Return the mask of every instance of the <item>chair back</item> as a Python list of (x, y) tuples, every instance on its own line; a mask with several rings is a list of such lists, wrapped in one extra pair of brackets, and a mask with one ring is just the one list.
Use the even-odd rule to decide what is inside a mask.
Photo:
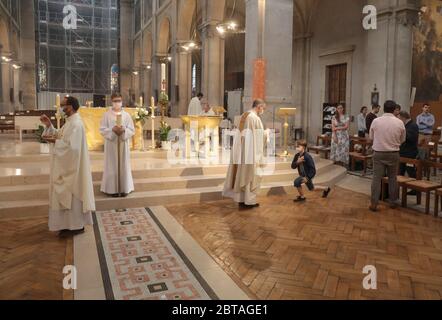
[(413, 165), (415, 166), (416, 170), (416, 178), (417, 180), (421, 180), (423, 179), (424, 161), (416, 159), (401, 157), (400, 160), (400, 164)]

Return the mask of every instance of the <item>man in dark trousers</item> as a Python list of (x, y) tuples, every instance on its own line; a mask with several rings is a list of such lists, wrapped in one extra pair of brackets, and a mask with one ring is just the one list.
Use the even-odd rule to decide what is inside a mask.
[[(406, 141), (401, 145), (400, 150), (400, 156), (404, 158), (416, 159), (418, 155), (419, 129), (418, 125), (412, 120), (410, 114), (404, 110), (399, 113), (399, 119), (403, 121), (406, 129)], [(400, 168), (400, 175), (404, 176), (406, 172), (410, 178), (416, 178), (416, 170), (414, 166), (409, 166), (405, 163), (401, 163)]]

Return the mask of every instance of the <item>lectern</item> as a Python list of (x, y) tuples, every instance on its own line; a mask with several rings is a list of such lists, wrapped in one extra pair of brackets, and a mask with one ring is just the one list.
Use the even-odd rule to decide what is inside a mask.
[(283, 157), (287, 157), (289, 156), (288, 147), (288, 134), (289, 125), (288, 120), (290, 116), (295, 116), (296, 114), (296, 108), (280, 108), (277, 112), (278, 117), (283, 117), (285, 122), (284, 125), (284, 150), (282, 154), (279, 156)]

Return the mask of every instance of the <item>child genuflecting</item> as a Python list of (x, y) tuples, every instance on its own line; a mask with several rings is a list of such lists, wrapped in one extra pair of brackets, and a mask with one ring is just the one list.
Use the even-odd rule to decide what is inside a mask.
[(323, 191), (322, 198), (327, 198), (332, 188), (328, 187), (318, 186), (314, 187), (313, 180), (316, 175), (316, 170), (315, 163), (311, 155), (306, 151), (307, 147), (307, 143), (305, 140), (301, 140), (296, 144), (298, 145), (297, 150), (298, 153), (296, 154), (292, 163), (292, 169), (298, 169), (299, 177), (295, 180), (294, 185), (297, 188), (299, 195), (294, 201), (297, 202), (302, 202), (306, 201), (302, 187), (304, 183), (310, 191)]

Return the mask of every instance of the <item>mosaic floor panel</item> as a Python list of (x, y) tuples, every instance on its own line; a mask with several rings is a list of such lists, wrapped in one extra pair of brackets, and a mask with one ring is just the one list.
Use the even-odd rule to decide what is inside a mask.
[(124, 300), (141, 300), (145, 299), (160, 300), (198, 300), (219, 299), (164, 228), (150, 209), (138, 209), (116, 210), (98, 212), (94, 217), (94, 229), (104, 286), (107, 299)]

